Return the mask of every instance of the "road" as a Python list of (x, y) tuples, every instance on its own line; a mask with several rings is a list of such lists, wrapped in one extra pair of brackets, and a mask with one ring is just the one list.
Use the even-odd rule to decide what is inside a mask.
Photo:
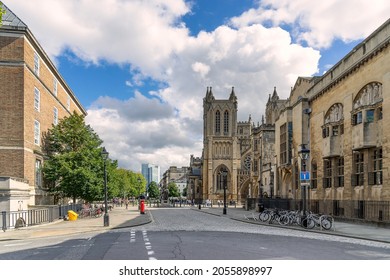
[(153, 218), (153, 222), (144, 226), (112, 230), (98, 234), (91, 233), (80, 235), (73, 235), (64, 237), (38, 238), (30, 240), (17, 240), (1, 241), (0, 246), (0, 260), (149, 260), (256, 260), (260, 259), (275, 260), (390, 260), (390, 244), (295, 230), (284, 228), (271, 227), (246, 223), (185, 208), (150, 209)]

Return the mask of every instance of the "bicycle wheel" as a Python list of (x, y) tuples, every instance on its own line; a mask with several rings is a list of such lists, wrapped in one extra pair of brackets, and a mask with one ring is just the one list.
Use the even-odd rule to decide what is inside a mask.
[(260, 221), (265, 222), (267, 222), (270, 218), (270, 214), (266, 212), (261, 212), (263, 213), (260, 213), (259, 217)]
[(315, 227), (315, 222), (312, 218), (308, 217), (302, 220), (301, 221), (301, 226), (308, 229), (311, 229)]
[(288, 216), (287, 215), (283, 215), (278, 218), (278, 223), (281, 225), (285, 225), (289, 224), (290, 220)]
[(333, 224), (332, 225), (332, 221), (331, 217), (327, 216), (322, 216), (321, 219), (321, 227), (327, 230), (331, 229)]

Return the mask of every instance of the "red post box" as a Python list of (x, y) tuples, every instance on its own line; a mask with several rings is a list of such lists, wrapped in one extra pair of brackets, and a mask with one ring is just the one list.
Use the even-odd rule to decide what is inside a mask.
[(140, 202), (140, 214), (145, 214), (145, 201), (142, 199)]

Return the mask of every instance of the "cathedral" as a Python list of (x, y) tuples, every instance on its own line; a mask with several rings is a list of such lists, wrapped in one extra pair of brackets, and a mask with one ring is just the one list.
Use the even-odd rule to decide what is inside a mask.
[[(389, 152), (390, 106), (390, 20), (388, 20), (338, 62), (322, 76), (306, 77), (298, 77), (287, 99), (281, 99), (275, 87), (269, 97), (261, 123), (255, 125), (250, 116), (247, 121), (237, 121), (238, 100), (233, 87), (228, 99), (215, 99), (211, 87), (207, 88), (203, 101), (204, 121), (203, 148), (202, 157), (197, 159), (196, 187), (192, 188), (192, 195), (194, 199), (217, 201), (223, 200), (226, 192), (227, 201), (248, 206), (248, 201), (253, 200), (257, 202), (264, 199), (284, 199), (287, 204), (294, 200), (307, 204), (307, 209), (319, 212), (348, 217), (380, 221), (390, 220)], [(303, 149), (306, 154), (305, 159), (301, 157)]]

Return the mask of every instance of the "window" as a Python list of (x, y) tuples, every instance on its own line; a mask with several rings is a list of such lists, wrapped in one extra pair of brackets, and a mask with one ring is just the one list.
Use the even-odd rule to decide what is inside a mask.
[(338, 136), (339, 134), (339, 126), (333, 126), (332, 129), (332, 135), (334, 136)]
[(382, 107), (378, 107), (377, 110), (377, 119), (380, 120), (383, 118)]
[(359, 186), (364, 185), (364, 153), (360, 152), (354, 152), (353, 159), (353, 171), (352, 178), (351, 182), (352, 186)]
[(323, 127), (322, 132), (322, 137), (324, 138), (329, 137), (329, 126), (325, 126), (327, 127)]
[(217, 111), (215, 115), (215, 133), (218, 134), (220, 133), (220, 111)]
[(340, 157), (336, 159), (336, 172), (335, 183), (335, 187), (343, 187), (344, 185), (344, 157)]
[(380, 185), (383, 183), (382, 160), (382, 148), (377, 148), (372, 151), (372, 169), (373, 171), (369, 173), (369, 185)]
[(371, 109), (372, 110), (367, 110), (366, 113), (366, 122), (368, 122), (369, 123), (374, 121), (374, 114), (375, 110)]
[(67, 109), (70, 110), (70, 97), (71, 96), (67, 95)]
[(362, 123), (362, 112), (360, 111), (358, 112), (357, 113), (353, 115), (353, 125), (356, 125)]
[(56, 97), (58, 93), (58, 82), (56, 78), (54, 78), (53, 83), (53, 92)]
[(39, 121), (35, 120), (34, 125), (34, 144), (39, 145), (40, 145), (40, 125)]
[(53, 124), (56, 125), (58, 124), (58, 110), (55, 106), (53, 109)]
[(328, 188), (332, 187), (332, 160), (330, 159), (325, 159), (324, 162), (324, 171), (323, 186), (324, 188)]
[(39, 76), (40, 64), (40, 60), (38, 55), (35, 51), (34, 56), (34, 73), (38, 76)]
[(36, 88), (34, 88), (34, 109), (39, 112), (40, 110), (40, 91)]
[(287, 162), (287, 126), (288, 125), (284, 124), (280, 127), (280, 160), (281, 164), (286, 164)]
[(38, 187), (42, 187), (42, 165), (41, 161), (37, 159), (35, 163), (35, 186)]
[(224, 134), (227, 134), (229, 131), (229, 113), (230, 112), (226, 111), (224, 113)]
[(226, 189), (228, 187), (227, 184), (227, 174), (226, 176), (222, 176), (222, 174), (221, 174), (223, 171), (227, 173), (227, 171), (226, 170), (222, 168), (217, 174), (217, 178), (216, 176), (217, 182), (217, 190), (223, 190), (226, 185)]

